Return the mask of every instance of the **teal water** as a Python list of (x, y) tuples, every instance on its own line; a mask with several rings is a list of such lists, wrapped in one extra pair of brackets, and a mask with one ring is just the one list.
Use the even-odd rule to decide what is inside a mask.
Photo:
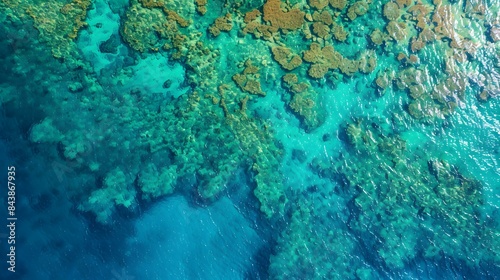
[[(3, 261), (1, 279), (497, 279), (500, 274), (500, 100), (500, 25), (498, 1), (289, 1), (163, 1), (53, 1), (5, 0), (0, 2), (0, 59), (1, 155), (3, 167), (16, 165), (17, 251), (15, 274)], [(0, 231), (1, 250), (8, 253), (7, 233)], [(6, 191), (1, 196), (3, 208), (7, 209)]]

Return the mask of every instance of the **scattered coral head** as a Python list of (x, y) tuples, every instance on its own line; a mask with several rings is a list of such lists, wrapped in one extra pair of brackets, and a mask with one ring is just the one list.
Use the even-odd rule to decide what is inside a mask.
[(312, 26), (313, 28), (313, 33), (317, 35), (318, 37), (326, 39), (330, 34), (330, 29), (328, 26), (321, 22), (314, 22)]
[(370, 73), (374, 71), (377, 65), (377, 57), (375, 51), (371, 50), (366, 50), (361, 56), (359, 60), (359, 70), (364, 73)]
[(341, 42), (344, 42), (349, 34), (343, 27), (342, 25), (335, 23), (333, 23), (332, 26), (332, 32), (335, 39)]
[(209, 31), (212, 35), (216, 37), (223, 31), (227, 32), (231, 30), (233, 26), (231, 14), (228, 13), (224, 16), (218, 17), (215, 21), (213, 25), (209, 27)]
[(317, 22), (321, 22), (329, 26), (333, 24), (333, 19), (332, 15), (329, 11), (325, 10), (321, 12), (321, 13), (317, 11), (314, 12), (312, 16), (312, 19)]
[(308, 1), (310, 6), (315, 8), (319, 10), (321, 10), (325, 8), (329, 4), (329, 0), (310, 0)]
[(196, 5), (197, 7), (197, 11), (200, 15), (204, 15), (207, 11), (206, 4), (207, 6), (208, 2), (207, 0), (195, 0)]
[(377, 76), (376, 80), (375, 81), (376, 85), (381, 89), (384, 90), (390, 86), (392, 82), (392, 78), (388, 73), (380, 71)]
[(334, 50), (333, 46), (329, 45), (322, 48), (318, 43), (312, 43), (309, 50), (304, 51), (304, 60), (312, 64), (308, 71), (309, 76), (316, 78), (321, 78), (325, 76), (327, 72), (331, 69), (337, 69), (342, 61), (342, 55)]
[(346, 59), (348, 58), (343, 58), (340, 64), (339, 68), (342, 73), (346, 75), (351, 76), (355, 74), (355, 73), (359, 71), (360, 63), (360, 61), (356, 60)]
[(388, 33), (394, 40), (398, 41), (402, 41), (406, 39), (407, 35), (407, 28), (406, 24), (402, 22), (391, 21), (387, 24), (386, 29)]
[(299, 9), (295, 8), (285, 12), (281, 8), (281, 0), (268, 0), (263, 7), (263, 18), (265, 22), (270, 22), (272, 26), (285, 30), (295, 30), (300, 28), (303, 24), (305, 22), (304, 17), (305, 13)]
[(300, 56), (296, 54), (295, 54), (289, 49), (285, 47), (277, 46), (276, 46), (272, 48), (273, 57), (284, 69), (288, 70), (292, 70), (298, 67), (302, 64), (302, 60)]
[(490, 37), (494, 43), (500, 41), (500, 25), (496, 25), (491, 28), (489, 33)]
[(242, 91), (247, 92), (254, 95), (261, 95), (265, 97), (266, 93), (262, 91), (261, 86), (259, 79), (260, 77), (259, 72), (259, 68), (253, 64), (250, 59), (245, 62), (245, 67), (242, 73), (233, 75), (232, 79), (238, 86)]
[(389, 2), (385, 4), (383, 10), (384, 17), (390, 21), (392, 21), (397, 20), (400, 16), (400, 11), (399, 7), (396, 3), (392, 2)]
[(329, 0), (330, 5), (334, 8), (339, 10), (343, 10), (345, 8), (347, 4), (347, 0)]

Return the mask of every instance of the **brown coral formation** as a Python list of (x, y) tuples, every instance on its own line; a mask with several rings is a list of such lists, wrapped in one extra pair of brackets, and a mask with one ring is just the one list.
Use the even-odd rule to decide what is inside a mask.
[(227, 32), (231, 30), (233, 26), (232, 22), (232, 18), (231, 14), (228, 13), (224, 16), (222, 16), (216, 19), (214, 23), (209, 28), (209, 32), (215, 37), (216, 37), (223, 31)]
[(381, 45), (384, 43), (385, 37), (384, 33), (380, 30), (378, 29), (376, 29), (371, 33), (370, 38), (373, 44), (377, 45)]
[(361, 65), (360, 61), (356, 60), (346, 59), (348, 58), (343, 58), (340, 64), (339, 68), (342, 73), (346, 75), (351, 76), (358, 72)]
[(313, 43), (310, 45), (310, 49), (305, 51), (303, 56), (304, 60), (312, 64), (308, 71), (309, 75), (314, 78), (323, 78), (330, 69), (337, 69), (343, 60), (342, 55), (334, 50), (333, 46), (329, 45), (322, 48), (318, 43)]
[(416, 52), (424, 48), (427, 44), (436, 40), (436, 36), (434, 32), (429, 28), (424, 28), (420, 33), (418, 37), (418, 38), (413, 37), (410, 45), (412, 52)]
[(163, 1), (145, 0), (138, 0), (138, 1), (144, 8), (153, 9), (157, 8), (162, 10), (164, 12), (168, 19), (176, 22), (182, 27), (186, 27), (190, 25), (189, 21), (182, 17), (178, 12), (179, 11), (174, 11), (174, 9), (169, 8), (167, 4)]
[(416, 26), (421, 29), (423, 29), (429, 26), (431, 22), (430, 23), (429, 15), (431, 10), (428, 6), (421, 4), (423, 3), (418, 3), (418, 4), (411, 6), (407, 11), (412, 15), (411, 19), (417, 22)]
[(291, 9), (285, 12), (281, 8), (281, 0), (268, 0), (263, 7), (263, 20), (270, 23), (274, 27), (279, 29), (288, 30), (294, 30), (298, 29), (303, 25), (304, 21), (304, 17), (305, 13), (298, 9), (297, 8)]
[(245, 25), (242, 31), (244, 35), (245, 34), (249, 33), (254, 35), (257, 38), (262, 38), (266, 40), (273, 41), (276, 34), (279, 30), (279, 28), (274, 26), (264, 24), (262, 21), (262, 15), (259, 10), (255, 9), (246, 13), (244, 19)]
[[(213, 67), (208, 60), (214, 58), (216, 54), (211, 52), (200, 40), (202, 33), (198, 32), (193, 32), (190, 22), (182, 17), (178, 13), (166, 8), (166, 4), (162, 2), (146, 1), (133, 1), (133, 5), (129, 7), (125, 15), (120, 31), (123, 39), (129, 46), (138, 51), (143, 52), (147, 52), (151, 51), (156, 52), (164, 50), (168, 51), (172, 59), (185, 61), (198, 74), (204, 73), (208, 75), (210, 67)], [(195, 85), (202, 86), (198, 78), (193, 78), (197, 81), (192, 81)], [(208, 58), (207, 54), (212, 54), (212, 57)], [(187, 78), (194, 77), (194, 75)]]
[(464, 49), (470, 53), (475, 53), (475, 45), (469, 40), (462, 37), (455, 29), (455, 16), (453, 11), (451, 5), (441, 5), (437, 6), (432, 17), (432, 21), (435, 25), (434, 30), (439, 39), (444, 38), (449, 38), (451, 41), (449, 46), (453, 48)]
[[(155, 33), (155, 27), (149, 21), (155, 21), (160, 26), (167, 23), (162, 13), (158, 10), (145, 9), (139, 6), (135, 6), (126, 12), (126, 19), (123, 23), (121, 31), (122, 38), (134, 49), (141, 52), (149, 51), (154, 49), (159, 40), (158, 36)], [(173, 32), (177, 31), (176, 25), (170, 25)], [(141, 19), (143, 20), (136, 20)]]
[(413, 0), (396, 0), (396, 2), (399, 6), (400, 8), (404, 8), (409, 6), (413, 4)]
[(335, 39), (341, 42), (343, 42), (347, 39), (348, 33), (343, 27), (342, 25), (335, 23), (333, 23), (332, 26), (332, 32)]
[(244, 18), (244, 22), (248, 24), (253, 21), (257, 19), (260, 15), (261, 17), (261, 12), (259, 10), (255, 9), (255, 10), (250, 11), (246, 13)]
[(315, 64), (311, 65), (308, 71), (309, 76), (313, 78), (319, 79), (324, 77), (328, 72), (329, 71), (329, 67), (327, 65), (323, 64)]
[(40, 39), (51, 47), (53, 56), (57, 58), (69, 57), (71, 53), (75, 51), (73, 41), (77, 36), (79, 30), (87, 25), (85, 21), (87, 10), (91, 4), (91, 0), (73, 0), (66, 4), (56, 1), (44, 1), (35, 3), (27, 2), (21, 2), (14, 4), (10, 4), (15, 11), (21, 13), (24, 17), (24, 13), (32, 18), (34, 22), (34, 26), (40, 33)]
[(467, 80), (464, 74), (458, 72), (452, 74), (433, 85), (426, 72), (413, 67), (409, 67), (400, 72), (396, 80), (397, 87), (402, 90), (407, 90), (410, 96), (413, 100), (408, 104), (408, 113), (417, 119), (427, 122), (437, 118), (440, 119), (444, 118), (452, 113), (458, 105), (457, 104), (463, 100), (465, 91), (468, 85)]
[(371, 50), (370, 50), (364, 52), (361, 56), (359, 60), (359, 69), (361, 72), (366, 74), (374, 71), (377, 65), (377, 57), (375, 51)]
[(345, 8), (347, 4), (347, 0), (329, 0), (330, 5), (334, 8), (339, 10), (343, 10)]
[(432, 17), (432, 20), (435, 25), (435, 32), (443, 36), (451, 38), (453, 37), (454, 29), (453, 23), (455, 19), (453, 14), (451, 10), (451, 5), (441, 5), (436, 8)]
[(255, 95), (259, 95), (266, 96), (265, 92), (262, 91), (261, 86), (259, 79), (260, 77), (259, 72), (259, 68), (254, 65), (250, 59), (245, 62), (245, 67), (242, 73), (236, 74), (232, 77), (233, 80), (243, 92), (246, 92)]
[(368, 11), (368, 4), (364, 1), (357, 1), (350, 6), (348, 10), (347, 15), (350, 20), (354, 20), (355, 19), (359, 16), (361, 16), (367, 13)]
[(391, 21), (387, 24), (386, 29), (388, 33), (394, 40), (398, 41), (402, 41), (406, 39), (408, 33), (406, 24), (402, 22)]
[(491, 40), (492, 38), (493, 42), (497, 42), (500, 41), (500, 26), (492, 26), (489, 33)]
[(182, 27), (186, 27), (190, 25), (189, 21), (180, 16), (177, 12), (163, 8), (164, 12), (167, 16), (168, 19), (176, 22)]
[(432, 98), (436, 101), (444, 105), (450, 102), (456, 103), (459, 101), (463, 100), (464, 96), (465, 90), (468, 85), (467, 79), (464, 74), (460, 73), (454, 73), (447, 78), (443, 81), (434, 86), (433, 90), (431, 94)]
[(397, 20), (400, 16), (400, 12), (398, 4), (397, 4), (393, 2), (389, 2), (385, 4), (383, 10), (384, 17), (390, 21), (392, 21)]
[(393, 78), (393, 74), (386, 71), (379, 71), (376, 78), (375, 83), (381, 91), (379, 92), (383, 94), (387, 88), (391, 86)]
[(285, 47), (277, 46), (276, 46), (271, 49), (272, 51), (273, 57), (281, 66), (283, 68), (286, 70), (292, 70), (298, 67), (302, 64), (302, 60), (300, 56), (296, 54), (295, 54), (289, 49)]

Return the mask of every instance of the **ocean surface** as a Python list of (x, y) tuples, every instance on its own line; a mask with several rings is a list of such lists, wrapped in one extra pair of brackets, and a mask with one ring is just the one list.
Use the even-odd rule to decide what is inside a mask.
[(348, 0), (0, 0), (0, 160), (1, 187), (0, 279), (111, 279), (116, 280), (149, 279), (500, 279), (500, 0), (398, 0), (394, 1)]

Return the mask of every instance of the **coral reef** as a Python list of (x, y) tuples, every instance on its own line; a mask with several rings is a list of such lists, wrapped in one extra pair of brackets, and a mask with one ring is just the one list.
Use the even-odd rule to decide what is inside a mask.
[(339, 10), (343, 10), (345, 8), (347, 4), (347, 0), (329, 0), (330, 5), (334, 8)]
[(115, 205), (127, 208), (133, 207), (136, 203), (135, 198), (135, 189), (128, 183), (130, 180), (120, 168), (115, 168), (107, 174), (103, 181), (102, 187), (93, 191), (87, 201), (79, 206), (79, 210), (90, 211), (96, 214), (97, 221), (107, 224), (107, 223), (111, 223), (111, 218), (115, 208)]
[[(434, 139), (443, 140), (459, 118), (448, 118), (455, 112), (472, 107), (479, 111), (490, 109), (488, 102), (500, 96), (499, 46), (500, 30), (496, 6), (487, 1), (395, 0), (381, 2), (334, 0), (287, 1), (269, 0), (209, 2), (205, 0), (131, 0), (119, 15), (119, 33), (106, 34), (96, 48), (105, 57), (124, 56), (99, 73), (82, 60), (75, 42), (82, 29), (92, 2), (84, 0), (47, 1), (5, 0), (0, 2), (0, 21), (13, 25), (6, 35), (4, 51), (13, 55), (3, 60), (13, 73), (3, 80), (30, 79), (30, 84), (0, 89), (0, 106), (40, 104), (39, 115), (23, 123), (33, 144), (46, 149), (50, 158), (85, 178), (86, 183), (68, 187), (68, 194), (80, 210), (92, 213), (100, 223), (112, 223), (114, 213), (133, 212), (138, 202), (150, 202), (177, 192), (191, 195), (202, 202), (211, 202), (231, 191), (236, 174), (246, 172), (257, 206), (270, 224), (280, 230), (270, 262), (269, 274), (272, 279), (360, 279), (395, 278), (418, 261), (448, 261), (454, 266), (477, 271), (480, 266), (491, 267), (499, 262), (500, 248), (497, 222), (481, 213), (485, 206), (483, 186), (469, 172), (438, 153), (428, 154), (423, 147), (411, 147), (399, 133), (405, 129), (419, 131), (431, 128)], [(321, 146), (324, 151), (298, 156), (300, 141)], [(149, 72), (136, 75), (138, 64), (158, 62), (155, 76)], [(43, 71), (18, 61), (24, 55), (31, 64), (50, 65), (57, 70)], [(309, 173), (290, 178), (283, 170), (296, 170), (300, 165)], [(174, 62), (181, 70), (177, 82), (167, 70)], [(34, 27), (38, 41), (27, 40), (26, 26)], [(46, 46), (50, 63), (42, 56), (41, 45)], [(36, 51), (28, 52), (25, 45), (35, 45)], [(354, 117), (361, 112), (371, 117)], [(66, 123), (57, 120), (64, 115)]]
[(143, 199), (148, 199), (155, 198), (169, 194), (173, 192), (176, 184), (177, 174), (177, 165), (172, 165), (168, 167), (165, 167), (159, 170), (153, 163), (150, 163), (142, 170), (138, 176), (138, 185), (140, 188), (142, 193)]
[(304, 52), (304, 60), (307, 62), (312, 63), (308, 71), (309, 76), (316, 78), (321, 78), (325, 76), (327, 72), (331, 69), (336, 69), (340, 67), (343, 62), (343, 59), (340, 53), (336, 52), (332, 46), (326, 46), (322, 48), (318, 43), (312, 43), (307, 51)]
[(282, 67), (287, 70), (292, 70), (298, 67), (302, 64), (302, 60), (300, 56), (296, 54), (295, 54), (289, 49), (285, 47), (276, 46), (271, 48), (273, 56), (273, 57), (281, 66)]
[[(344, 229), (332, 218), (330, 210), (319, 202), (316, 206), (313, 201), (318, 201), (317, 197), (311, 195), (300, 199), (294, 207), (291, 214), (290, 221), (280, 235), (275, 254), (271, 256), (271, 262), (269, 272), (271, 279), (334, 279), (338, 277), (344, 279), (369, 279), (376, 278), (377, 274), (372, 271), (369, 266), (358, 258), (351, 257), (355, 254), (356, 241), (350, 236), (342, 233)], [(318, 227), (319, 223), (324, 226)], [(327, 194), (326, 190), (323, 194)]]
[(383, 10), (383, 14), (386, 19), (390, 21), (394, 21), (398, 19), (400, 16), (400, 12), (398, 4), (397, 4), (393, 2), (387, 2), (384, 6)]
[(263, 20), (270, 23), (274, 27), (279, 29), (288, 30), (295, 30), (300, 28), (304, 23), (304, 17), (305, 13), (298, 9), (297, 8), (291, 9), (285, 12), (281, 8), (281, 0), (267, 0), (263, 7)]
[(35, 125), (31, 128), (30, 135), (30, 141), (38, 143), (44, 142), (48, 142), (48, 143), (52, 142), (56, 143), (62, 140), (64, 136), (62, 134), (53, 124), (53, 120), (49, 118), (45, 118), (43, 121)]
[(221, 31), (225, 31), (227, 32), (231, 30), (233, 26), (231, 14), (230, 15), (229, 13), (225, 15), (217, 18), (212, 26), (210, 26), (209, 31), (213, 36), (217, 37), (220, 33)]
[(319, 10), (321, 10), (328, 6), (329, 5), (329, 1), (327, 0), (310, 0), (308, 1), (310, 6), (315, 8)]
[[(478, 220), (476, 214), (483, 203), (480, 183), (459, 173), (458, 169), (445, 161), (427, 157), (424, 150), (408, 151), (405, 142), (396, 135), (390, 135), (383, 127), (368, 119), (360, 119), (356, 122), (345, 124), (345, 130), (349, 144), (355, 148), (352, 152), (360, 155), (350, 159), (345, 157), (340, 165), (333, 162), (327, 163), (318, 163), (313, 167), (321, 174), (336, 179), (339, 173), (346, 177), (350, 189), (344, 195), (354, 195), (354, 204), (350, 206), (353, 214), (350, 224), (351, 228), (363, 237), (363, 242), (375, 250), (390, 269), (400, 269), (413, 260), (419, 253), (430, 259), (451, 258), (473, 266), (478, 259), (488, 262), (495, 262), (500, 247), (498, 242), (493, 242), (491, 248), (485, 248), (479, 245), (474, 235), (493, 241), (495, 229)], [(432, 231), (427, 230), (430, 226), (440, 224)], [(472, 253), (474, 258), (466, 257)]]
[(158, 9), (147, 9), (137, 4), (126, 11), (126, 19), (123, 24), (123, 27), (121, 31), (122, 38), (134, 49), (142, 52), (152, 50), (157, 50), (159, 39), (156, 33), (156, 29), (153, 23), (160, 27), (168, 25), (174, 33), (176, 30), (176, 26), (169, 23), (166, 19), (162, 11)]
[(236, 156), (232, 162), (251, 162), (251, 168), (254, 174), (253, 179), (255, 186), (254, 193), (260, 203), (260, 209), (266, 217), (271, 218), (283, 215), (288, 200), (284, 192), (283, 178), (274, 171), (278, 170), (281, 159), (281, 152), (276, 146), (270, 132), (266, 125), (262, 128), (260, 123), (248, 117), (244, 110), (235, 110), (232, 112), (228, 110), (225, 101), (229, 96), (228, 88), (224, 86), (219, 86), (219, 94), (221, 98), (220, 103), (225, 115), (225, 124), (237, 140), (234, 144), (238, 145), (238, 154), (230, 153)]
[(369, 7), (367, 2), (363, 1), (358, 1), (354, 3), (348, 8), (347, 16), (351, 21), (356, 19), (359, 16), (361, 16), (367, 13)]
[(52, 51), (52, 55), (57, 58), (64, 58), (68, 59), (75, 55), (77, 51), (74, 41), (78, 34), (79, 30), (86, 26), (85, 20), (87, 11), (93, 1), (87, 0), (59, 1), (55, 0), (39, 2), (22, 1), (4, 1), (4, 3), (13, 13), (16, 16), (25, 21), (29, 16), (33, 21), (33, 25), (39, 32), (39, 37), (40, 41), (48, 45)]
[(387, 24), (386, 29), (388, 33), (394, 40), (398, 41), (402, 41), (406, 39), (407, 35), (406, 24), (402, 22), (391, 21)]
[(259, 68), (253, 65), (252, 60), (247, 60), (245, 63), (245, 67), (242, 73), (240, 73), (233, 75), (232, 79), (238, 86), (242, 91), (247, 92), (251, 94), (257, 95), (261, 95), (266, 96), (265, 92), (262, 91), (259, 76)]
[(325, 114), (322, 107), (320, 105), (319, 94), (314, 90), (312, 88), (310, 84), (306, 82), (299, 82), (298, 77), (294, 74), (287, 74), (282, 77), (282, 79), (284, 86), (293, 95), (288, 105), (289, 105), (290, 109), (300, 117), (306, 127), (306, 131), (311, 131), (318, 127), (322, 124)]

